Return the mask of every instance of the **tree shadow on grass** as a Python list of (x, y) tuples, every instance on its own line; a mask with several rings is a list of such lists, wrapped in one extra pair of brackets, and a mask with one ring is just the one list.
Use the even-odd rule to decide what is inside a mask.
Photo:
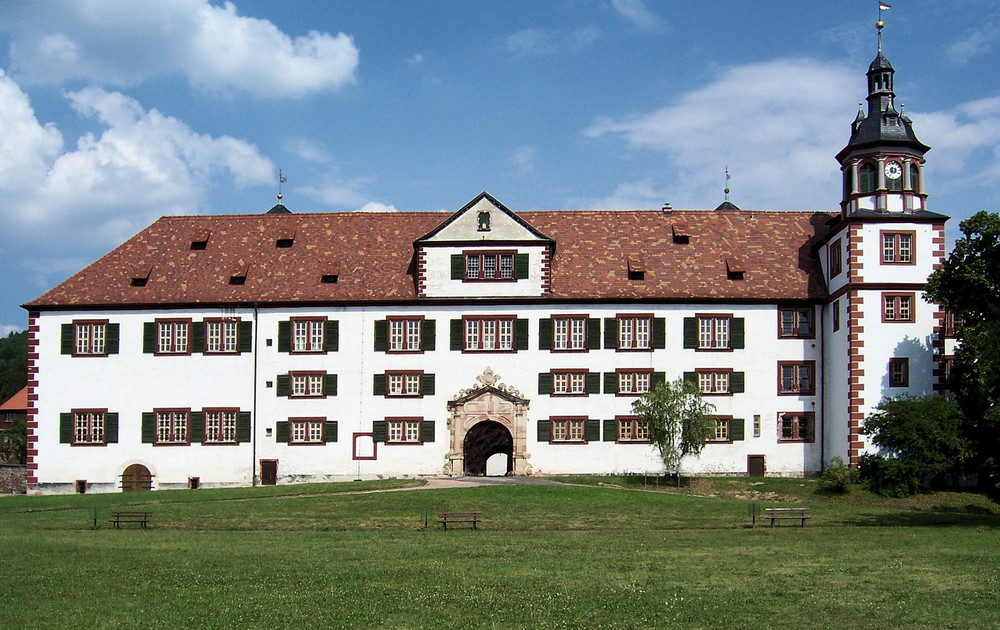
[(985, 527), (996, 528), (1000, 527), (1000, 516), (980, 506), (969, 504), (963, 508), (947, 507), (939, 507), (926, 510), (911, 510), (891, 512), (876, 514), (859, 514), (856, 518), (841, 520), (840, 524), (865, 527), (919, 527), (923, 526), (938, 527), (942, 526), (955, 527)]

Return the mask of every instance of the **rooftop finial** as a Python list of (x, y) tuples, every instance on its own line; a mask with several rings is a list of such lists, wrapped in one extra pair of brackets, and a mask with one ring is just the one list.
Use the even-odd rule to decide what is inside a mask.
[(878, 52), (882, 53), (882, 30), (884, 26), (884, 22), (882, 20), (882, 12), (892, 9), (890, 3), (879, 0), (879, 12), (878, 19), (876, 23), (876, 26), (878, 34)]
[(287, 180), (282, 173), (282, 169), (279, 168), (279, 182), (278, 189), (277, 198), (279, 202), (283, 199), (283, 195), (281, 191), (281, 184), (285, 183)]
[(725, 168), (725, 175), (726, 185), (724, 189), (725, 197), (725, 201), (728, 202), (730, 201), (730, 189), (728, 183), (731, 178), (728, 169), (728, 164)]

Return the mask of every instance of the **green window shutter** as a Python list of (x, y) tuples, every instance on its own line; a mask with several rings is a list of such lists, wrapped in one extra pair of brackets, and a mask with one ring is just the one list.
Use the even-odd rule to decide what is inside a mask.
[(666, 379), (665, 372), (659, 371), (654, 371), (651, 375), (650, 384), (650, 388), (654, 389), (660, 384), (664, 383)]
[(615, 419), (608, 419), (603, 421), (604, 428), (603, 429), (603, 441), (608, 442), (613, 442), (617, 441), (618, 433), (618, 421)]
[(287, 421), (276, 421), (275, 438), (276, 443), (290, 443), (290, 423)]
[(241, 411), (237, 413), (237, 442), (241, 443), (250, 442), (251, 417), (251, 413), (248, 411)]
[(141, 442), (144, 443), (150, 444), (155, 442), (155, 412), (143, 412), (141, 415)]
[(248, 320), (238, 322), (237, 337), (237, 350), (239, 353), (252, 352), (253, 348), (253, 322)]
[(191, 331), (190, 348), (192, 353), (202, 353), (205, 351), (206, 333), (205, 322), (193, 322), (191, 325)]
[(323, 377), (323, 396), (336, 396), (338, 392), (338, 378), (337, 374), (325, 374)]
[(387, 422), (383, 420), (380, 421), (374, 421), (372, 426), (373, 440), (375, 442), (387, 442)]
[(451, 254), (451, 280), (460, 280), (464, 279), (466, 266), (464, 254)]
[(106, 350), (107, 354), (119, 354), (120, 325), (117, 323), (108, 323), (106, 329)]
[(744, 318), (732, 318), (731, 323), (731, 348), (736, 349), (741, 349), (745, 348), (745, 322)]
[(290, 397), (290, 374), (281, 374), (276, 376), (276, 395), (279, 397)]
[(110, 412), (105, 414), (105, 442), (109, 444), (114, 443), (118, 443), (119, 437), (119, 414)]
[(745, 372), (733, 372), (730, 376), (730, 393), (745, 393)]
[(154, 322), (143, 322), (143, 353), (155, 353), (156, 349), (157, 335), (157, 324)]
[(553, 336), (553, 320), (549, 318), (544, 318), (539, 320), (538, 338), (539, 340), (538, 349), (544, 351), (552, 350)]
[(339, 320), (329, 320), (325, 322), (324, 335), (324, 351), (329, 352), (335, 352), (339, 351)]
[(387, 378), (386, 374), (373, 374), (373, 395), (378, 396), (386, 396), (387, 392)]
[(599, 318), (588, 318), (587, 323), (587, 348), (593, 350), (600, 349), (601, 345), (601, 335), (600, 337), (601, 321)]
[(291, 321), (278, 321), (278, 340), (277, 342), (278, 352), (290, 352), (291, 348)]
[(199, 443), (204, 441), (204, 412), (199, 411), (190, 413), (190, 433), (189, 431), (190, 444)]
[(424, 420), (420, 422), (420, 441), (424, 443), (431, 443), (435, 441), (435, 421)]
[(553, 392), (553, 377), (550, 372), (538, 373), (538, 391), (539, 395), (551, 395)]
[(606, 372), (604, 375), (604, 394), (617, 394), (619, 382), (617, 372)]
[(656, 349), (665, 349), (666, 345), (666, 325), (665, 318), (652, 318), (651, 348)]
[(61, 325), (61, 354), (73, 354), (75, 347), (75, 338), (74, 325), (70, 323)]
[(698, 348), (699, 340), (698, 320), (695, 316), (690, 318), (684, 318), (683, 331), (683, 347), (687, 349), (694, 349)]
[(529, 279), (529, 254), (525, 253), (523, 254), (515, 254), (514, 267), (514, 278), (518, 280), (521, 279)]
[(385, 352), (388, 348), (388, 320), (376, 320), (374, 323), (374, 350), (377, 352)]
[(551, 442), (551, 420), (537, 420), (537, 442)]
[(587, 394), (601, 394), (601, 373), (597, 372), (588, 372), (585, 378), (585, 390)]
[(588, 418), (585, 423), (585, 440), (589, 442), (601, 441), (601, 421), (598, 419), (590, 419)]
[(683, 372), (683, 380), (696, 386), (698, 386), (698, 377), (697, 372)]
[(604, 347), (606, 349), (617, 349), (618, 345), (618, 322), (616, 318), (605, 318)]
[(338, 436), (338, 425), (337, 421), (326, 421), (323, 425), (323, 439), (325, 443), (337, 442)]
[(529, 346), (529, 329), (528, 320), (519, 318), (514, 321), (514, 344), (515, 350), (528, 350)]
[(74, 418), (73, 413), (60, 413), (59, 416), (60, 420), (59, 441), (64, 444), (72, 444), (74, 435)]
[(421, 394), (424, 396), (431, 396), (435, 395), (435, 374), (423, 374), (421, 377)]
[(450, 351), (460, 351), (464, 350), (464, 324), (462, 319), (454, 319), (450, 321)]
[(423, 351), (434, 351), (436, 347), (436, 321), (432, 319), (428, 320), (424, 319), (421, 324), (421, 330), (420, 349)]
[(729, 432), (731, 441), (745, 441), (745, 420), (741, 418), (742, 419), (731, 419), (730, 422)]

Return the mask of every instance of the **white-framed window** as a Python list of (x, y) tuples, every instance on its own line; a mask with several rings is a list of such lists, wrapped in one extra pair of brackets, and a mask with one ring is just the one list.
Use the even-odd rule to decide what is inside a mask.
[(779, 394), (815, 394), (815, 381), (814, 377), (815, 367), (815, 361), (805, 362), (779, 362)]
[(392, 443), (420, 443), (420, 419), (414, 418), (390, 418), (386, 420), (387, 424), (387, 442)]
[(290, 444), (320, 444), (324, 443), (323, 434), (323, 419), (294, 419), (289, 419)]
[(465, 280), (496, 281), (514, 280), (514, 253), (482, 252), (471, 252), (465, 254), (466, 264)]
[(223, 443), (227, 444), (236, 443), (237, 421), (237, 410), (209, 410), (207, 408), (204, 412), (204, 443), (220, 444)]
[(80, 355), (103, 355), (107, 354), (107, 348), (106, 344), (107, 336), (107, 322), (74, 322), (74, 329), (75, 335), (74, 346), (75, 354)]
[(102, 444), (106, 443), (105, 423), (106, 417), (104, 411), (77, 411), (73, 413), (74, 427), (73, 444)]
[(618, 394), (629, 395), (639, 395), (650, 391), (652, 372), (647, 370), (622, 370), (617, 372), (618, 380)]
[(718, 317), (700, 316), (698, 319), (698, 349), (728, 349), (730, 346), (730, 330), (731, 316)]
[(586, 394), (586, 372), (572, 371), (555, 371), (552, 373), (553, 381), (553, 394), (558, 395), (582, 395)]
[(583, 317), (557, 317), (553, 319), (553, 350), (586, 350), (586, 343), (587, 318)]
[(206, 346), (205, 353), (236, 353), (238, 348), (238, 321), (229, 319), (210, 319), (205, 321)]
[(714, 432), (709, 441), (716, 442), (727, 442), (731, 441), (730, 432), (730, 423), (731, 419), (727, 417), (714, 417)]
[(623, 350), (647, 350), (651, 348), (651, 337), (650, 339), (652, 317), (647, 316), (620, 316), (617, 318), (618, 324), (618, 349)]
[(730, 385), (731, 379), (731, 372), (727, 371), (699, 370), (697, 376), (699, 390), (704, 394), (727, 394), (731, 393), (731, 389)]
[(411, 318), (388, 318), (388, 334), (389, 336), (388, 347), (389, 352), (413, 352), (421, 350), (421, 319)]
[(190, 321), (156, 320), (156, 326), (157, 338), (156, 342), (157, 354), (187, 354), (189, 350), (189, 343)]
[(618, 431), (617, 442), (649, 442), (650, 438), (648, 422), (635, 417), (620, 417), (617, 419)]
[(290, 373), (290, 393), (291, 397), (314, 397), (323, 396), (323, 383), (324, 373), (296, 373)]
[(468, 318), (464, 320), (465, 328), (465, 343), (464, 347), (466, 351), (506, 351), (513, 350), (513, 341), (514, 317), (501, 317), (499, 318)]
[(419, 396), (421, 393), (421, 373), (403, 372), (388, 372), (386, 375), (388, 396)]
[(324, 352), (324, 331), (326, 320), (320, 319), (294, 319), (291, 321), (292, 331), (292, 352)]
[(155, 412), (156, 424), (156, 444), (187, 444), (189, 433), (189, 414), (188, 410), (161, 410)]
[(553, 418), (551, 421), (551, 440), (554, 442), (581, 442), (585, 441), (585, 419), (559, 419)]

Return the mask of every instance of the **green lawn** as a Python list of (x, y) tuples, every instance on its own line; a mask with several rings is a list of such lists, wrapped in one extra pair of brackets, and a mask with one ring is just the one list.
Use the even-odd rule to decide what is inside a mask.
[[(857, 489), (845, 496), (824, 495), (812, 479), (696, 479), (678, 491), (657, 485), (650, 478), (569, 478), (575, 485), (484, 486), (471, 488), (371, 493), (358, 492), (416, 483), (396, 481), (130, 494), (0, 498), (0, 628), (262, 628), (285, 627), (497, 628), (829, 627), (833, 628), (1000, 627), (1000, 506), (975, 493), (932, 493), (898, 501), (883, 500)], [(755, 499), (760, 507), (793, 503), (813, 508), (809, 526), (751, 527), (747, 508)], [(422, 514), (450, 509), (482, 509), (484, 522), (480, 532), (423, 528)], [(151, 530), (111, 530), (106, 522), (112, 509), (147, 508), (154, 512)], [(99, 508), (100, 528), (93, 531), (89, 510)]]

